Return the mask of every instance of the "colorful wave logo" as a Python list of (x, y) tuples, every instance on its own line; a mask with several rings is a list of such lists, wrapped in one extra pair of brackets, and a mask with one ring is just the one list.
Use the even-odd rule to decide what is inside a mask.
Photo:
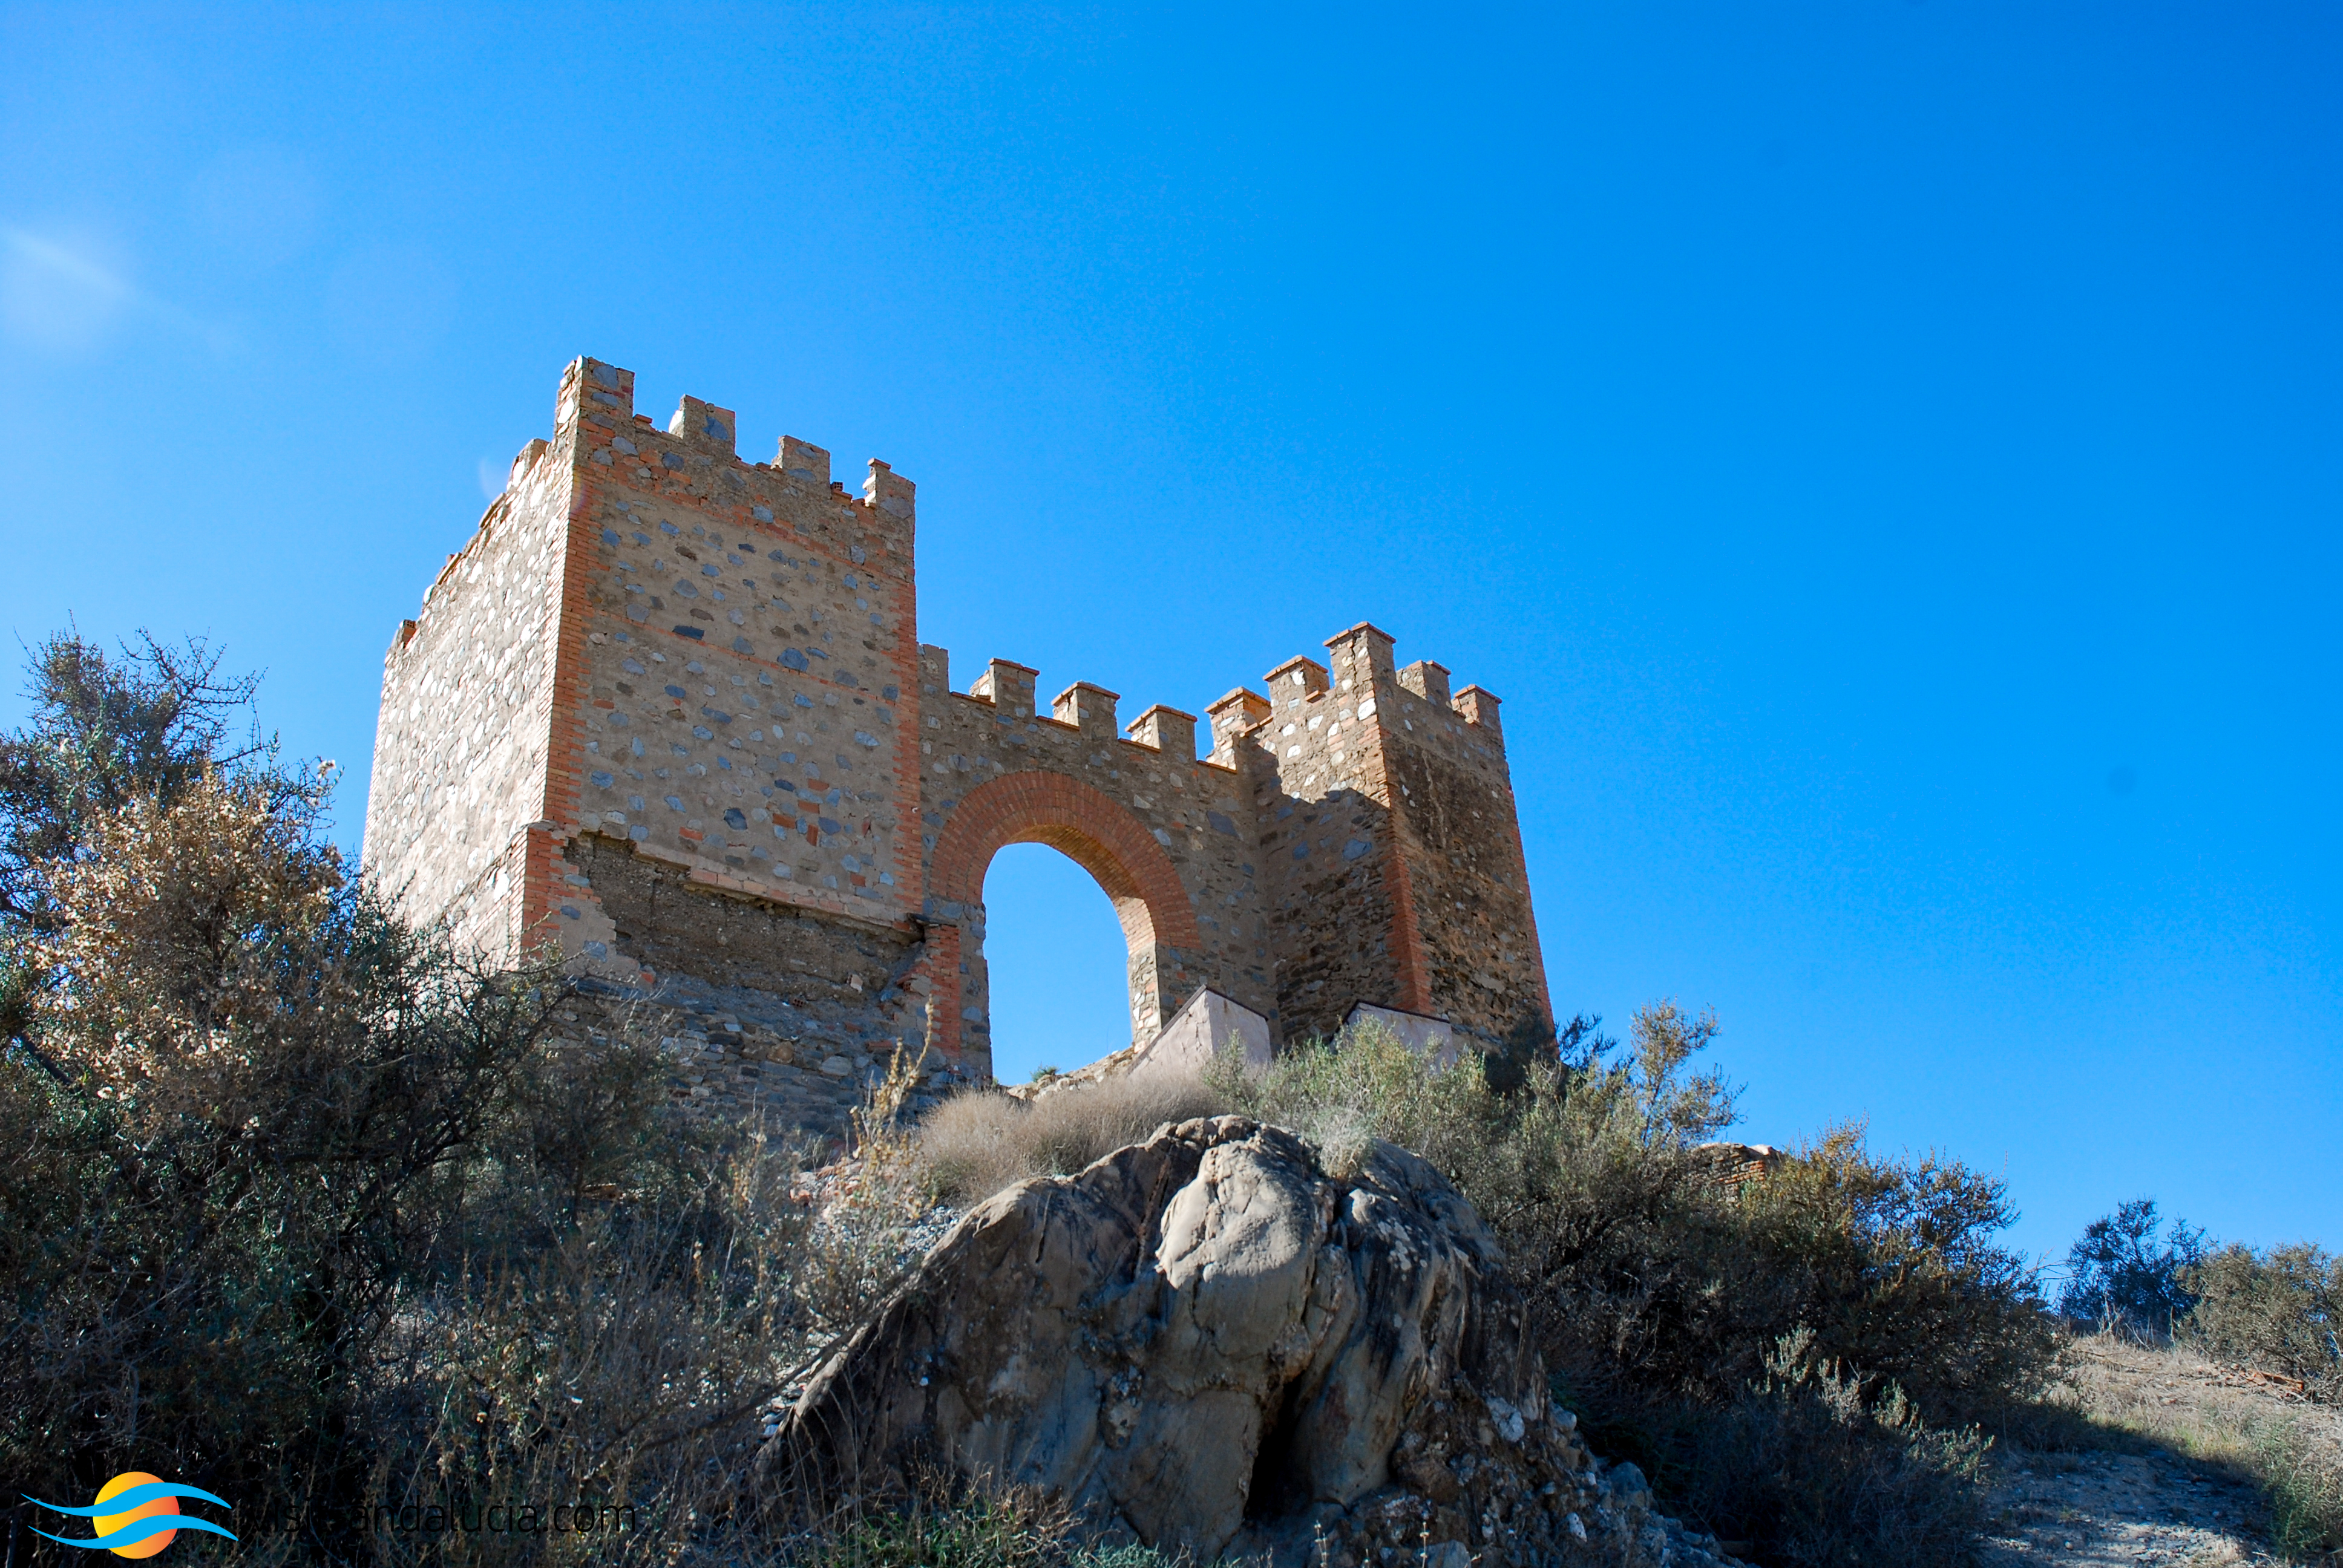
[(89, 1519), (96, 1533), (88, 1539), (72, 1539), (35, 1529), (33, 1533), (71, 1547), (108, 1550), (126, 1558), (149, 1558), (163, 1551), (181, 1530), (198, 1531), (237, 1539), (222, 1526), (180, 1513), (176, 1500), (186, 1498), (230, 1508), (226, 1501), (197, 1487), (165, 1481), (146, 1473), (133, 1472), (117, 1475), (101, 1487), (92, 1506), (77, 1507), (50, 1503), (24, 1493), (27, 1501), (55, 1513)]

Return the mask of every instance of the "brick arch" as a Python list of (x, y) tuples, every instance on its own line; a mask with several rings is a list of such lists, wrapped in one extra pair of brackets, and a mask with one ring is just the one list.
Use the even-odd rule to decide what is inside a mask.
[(990, 1068), (989, 994), (980, 949), (981, 925), (972, 944), (961, 933), (980, 917), (985, 872), (998, 849), (1015, 843), (1042, 843), (1058, 849), (1091, 873), (1113, 904), (1129, 948), (1134, 1034), (1161, 1023), (1187, 997), (1186, 957), (1202, 947), (1192, 903), (1169, 856), (1138, 818), (1113, 799), (1079, 779), (1051, 772), (1021, 771), (986, 781), (962, 798), (938, 837), (926, 879), (932, 906), (960, 910), (951, 927), (931, 928), (928, 970), (935, 998), (946, 1005), (930, 1007), (930, 1043), (954, 1056), (961, 1055), (966, 1023), (982, 1023), (987, 1071)]
[(1091, 873), (1114, 904), (1127, 937), (1192, 950), (1202, 944), (1192, 906), (1169, 857), (1136, 817), (1106, 794), (1077, 779), (1051, 772), (1018, 772), (982, 783), (961, 799), (939, 837), (929, 883), (939, 898), (963, 904), (980, 903), (984, 874), (997, 849), (1012, 843), (1039, 842), (1058, 849)]

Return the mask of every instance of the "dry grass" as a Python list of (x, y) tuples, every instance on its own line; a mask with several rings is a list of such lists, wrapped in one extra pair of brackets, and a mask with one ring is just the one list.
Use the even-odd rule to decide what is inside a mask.
[(2212, 1361), (2183, 1342), (2166, 1348), (2145, 1347), (2112, 1335), (2096, 1335), (2082, 1342), (2067, 1372), (2066, 1392), (2089, 1418), (2198, 1461), (2252, 1478), (2268, 1495), (2273, 1545), (2290, 1554), (2316, 1559), (2322, 1553), (2343, 1554), (2343, 1412), (2306, 1401)]
[(1032, 1176), (1072, 1174), (1114, 1149), (1143, 1141), (1164, 1123), (1218, 1113), (1226, 1108), (1218, 1094), (1193, 1077), (1121, 1077), (1073, 1085), (1041, 1095), (1029, 1103), (997, 1092), (968, 1092), (950, 1100), (928, 1118), (920, 1133), (922, 1152), (941, 1194), (961, 1202), (975, 1201)]
[(1142, 1545), (1099, 1546), (1084, 1543), (1080, 1521), (1059, 1501), (1029, 1489), (1010, 1489), (943, 1499), (920, 1499), (902, 1510), (870, 1513), (789, 1560), (789, 1568), (1186, 1568), (1186, 1558), (1172, 1558)]

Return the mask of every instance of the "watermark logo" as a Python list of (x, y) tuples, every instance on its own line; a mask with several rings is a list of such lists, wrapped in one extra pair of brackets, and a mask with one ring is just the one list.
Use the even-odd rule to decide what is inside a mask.
[(195, 1486), (164, 1481), (147, 1473), (133, 1472), (116, 1475), (101, 1487), (92, 1506), (79, 1507), (51, 1503), (23, 1494), (38, 1508), (89, 1520), (95, 1533), (87, 1539), (75, 1539), (35, 1529), (33, 1533), (71, 1547), (107, 1550), (126, 1558), (146, 1558), (161, 1553), (182, 1529), (218, 1534), (233, 1542), (237, 1537), (221, 1526), (180, 1513), (176, 1500), (186, 1498), (230, 1508), (226, 1501)]

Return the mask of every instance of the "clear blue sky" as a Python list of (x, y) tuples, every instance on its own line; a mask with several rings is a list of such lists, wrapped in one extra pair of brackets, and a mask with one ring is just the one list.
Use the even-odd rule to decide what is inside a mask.
[[(744, 449), (799, 434), (853, 470), (880, 455), (920, 485), (921, 628), (969, 678), (993, 655), (1190, 711), (1363, 618), (1500, 695), (1554, 999), (1624, 1023), (1649, 998), (1715, 1006), (1752, 1139), (1786, 1142), (1858, 1115), (1885, 1148), (1936, 1146), (2010, 1178), (2027, 1248), (2059, 1251), (2086, 1221), (2144, 1192), (2227, 1238), (2343, 1241), (2338, 637), (2343, 11), (2319, 5), (1658, 5), (1594, 8), (1055, 11), (0, 5), (0, 400), (7, 447), (5, 629), (206, 631), (266, 677), (263, 714), (292, 748), (348, 767), (338, 831), (357, 840), (382, 650), (523, 442), (548, 432), (558, 369), (581, 352), (636, 368), (646, 410), (689, 393), (739, 409)], [(1049, 850), (1006, 855), (989, 890), (1005, 1069), (1077, 1062), (1120, 1040), (1121, 956), (1105, 900)]]

